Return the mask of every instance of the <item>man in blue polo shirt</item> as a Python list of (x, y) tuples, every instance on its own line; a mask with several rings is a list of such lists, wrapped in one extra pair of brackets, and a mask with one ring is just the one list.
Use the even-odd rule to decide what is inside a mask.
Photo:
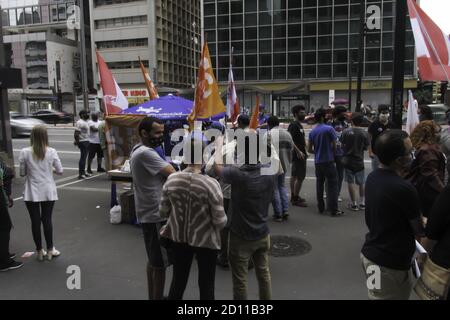
[(309, 136), (309, 153), (314, 153), (315, 157), (315, 169), (317, 181), (316, 184), (316, 192), (319, 212), (323, 214), (325, 210), (324, 195), (324, 189), (325, 181), (327, 181), (327, 209), (332, 216), (336, 217), (340, 216), (344, 213), (338, 209), (338, 179), (335, 161), (337, 136), (333, 127), (325, 124), (326, 112), (324, 109), (318, 109), (315, 114), (315, 119), (318, 124), (311, 132)]

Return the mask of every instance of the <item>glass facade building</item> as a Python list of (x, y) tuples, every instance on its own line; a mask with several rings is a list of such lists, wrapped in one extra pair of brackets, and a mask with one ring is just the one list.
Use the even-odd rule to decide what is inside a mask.
[[(23, 88), (15, 90), (9, 96), (11, 109), (25, 113), (30, 113), (42, 109), (53, 109), (73, 112), (74, 91), (80, 87), (81, 80), (79, 58), (79, 39), (78, 32), (69, 26), (68, 22), (75, 13), (75, 0), (0, 0), (2, 22), (5, 51), (6, 65), (21, 69), (22, 75)], [(92, 89), (93, 85), (92, 76), (92, 66), (90, 50), (90, 28), (86, 25), (86, 48), (88, 80), (88, 88)], [(89, 8), (85, 6), (85, 16), (89, 16)]]
[[(258, 81), (320, 79), (337, 79), (348, 78), (349, 60), (358, 61), (360, 2), (358, 0), (205, 0), (205, 28), (219, 81), (227, 81), (230, 50), (234, 48), (235, 80)], [(381, 29), (369, 32), (365, 38), (364, 63), (364, 78), (392, 77), (392, 70), (394, 27), (394, 0), (366, 0), (367, 6), (376, 5), (381, 9)], [(414, 40), (408, 18), (408, 29), (406, 37), (406, 49), (405, 74), (412, 77), (415, 73)]]
[[(336, 89), (338, 98), (348, 98), (349, 61), (353, 61), (352, 74), (355, 81), (357, 70), (360, 15), (360, 0), (204, 0), (204, 26), (218, 80), (223, 86), (227, 81), (230, 62), (230, 54), (233, 47), (233, 68), (236, 82), (242, 86), (257, 84), (266, 91), (274, 91), (274, 84), (306, 83), (311, 91), (310, 99), (316, 108), (328, 104), (328, 90)], [(379, 29), (368, 32), (365, 37), (363, 62), (364, 66), (363, 101), (365, 82), (372, 91), (367, 95), (368, 104), (390, 103), (390, 82), (393, 70), (393, 55), (395, 12), (395, 0), (365, 0), (366, 8), (376, 5), (380, 12)], [(413, 79), (417, 77), (415, 58), (414, 39), (408, 17), (407, 22), (406, 41), (405, 78), (410, 81), (406, 86), (415, 87)], [(267, 94), (262, 96), (266, 104), (273, 104), (273, 99)], [(290, 107), (290, 103), (283, 103), (285, 107), (282, 113), (287, 115)], [(247, 96), (242, 96), (245, 105), (253, 104), (254, 100), (248, 101)], [(353, 90), (357, 89), (354, 83)]]

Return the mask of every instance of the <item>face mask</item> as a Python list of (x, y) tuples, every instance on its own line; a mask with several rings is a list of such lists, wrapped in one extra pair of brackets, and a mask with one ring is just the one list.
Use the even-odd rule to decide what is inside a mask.
[(380, 121), (385, 122), (387, 122), (389, 120), (390, 114), (388, 113), (386, 114), (382, 113), (381, 115), (380, 113)]
[(163, 144), (164, 140), (163, 137), (159, 137), (161, 138), (152, 138), (149, 140), (150, 144), (154, 147), (157, 147)]
[(336, 118), (340, 121), (345, 121), (346, 120), (345, 115), (340, 115)]
[(306, 116), (304, 115), (299, 115), (298, 118), (298, 120), (303, 121), (305, 120)]

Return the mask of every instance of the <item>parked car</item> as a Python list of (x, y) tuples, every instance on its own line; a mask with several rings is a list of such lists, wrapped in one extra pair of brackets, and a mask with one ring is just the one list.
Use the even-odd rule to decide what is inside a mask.
[[(448, 124), (446, 114), (447, 111), (450, 110), (450, 107), (443, 104), (429, 104), (431, 105), (426, 105), (431, 108), (433, 115), (433, 120), (434, 120), (436, 124), (442, 125), (446, 125)], [(407, 112), (403, 112), (402, 119), (403, 125), (406, 125), (407, 119)]]
[(433, 114), (434, 122), (440, 125), (445, 125), (447, 124), (447, 120), (446, 113), (449, 109), (449, 107), (443, 104), (429, 104), (431, 105), (427, 105), (431, 108)]
[(32, 114), (33, 118), (41, 120), (48, 124), (69, 123), (73, 121), (73, 116), (70, 114), (65, 112), (53, 110), (40, 110)]
[(32, 128), (37, 125), (45, 124), (43, 121), (29, 117), (26, 116), (18, 113), (10, 113), (10, 117), (11, 133), (13, 138), (16, 138), (22, 136), (30, 136)]

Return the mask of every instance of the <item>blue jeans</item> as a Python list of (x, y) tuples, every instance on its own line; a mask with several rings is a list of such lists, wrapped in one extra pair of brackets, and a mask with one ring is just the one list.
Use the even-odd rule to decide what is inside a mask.
[(89, 150), (89, 141), (82, 141), (84, 142), (79, 142), (78, 146), (80, 150), (79, 170), (79, 175), (85, 174), (86, 160), (88, 156)]
[(338, 176), (335, 162), (329, 162), (327, 163), (320, 163), (315, 165), (315, 171), (317, 180), (316, 185), (316, 193), (318, 204), (319, 212), (323, 213), (325, 209), (324, 197), (324, 189), (325, 181), (327, 181), (326, 188), (327, 186), (327, 209), (332, 213), (338, 212)]
[(344, 178), (345, 169), (342, 162), (342, 156), (336, 156), (335, 163), (336, 161), (336, 166), (338, 177), (338, 196), (340, 195)]
[(274, 197), (272, 201), (272, 203), (274, 210), (274, 215), (277, 217), (281, 217), (282, 213), (287, 212), (288, 210), (289, 203), (288, 194), (288, 190), (285, 185), (285, 173), (278, 175), (276, 182), (276, 184), (274, 190)]

